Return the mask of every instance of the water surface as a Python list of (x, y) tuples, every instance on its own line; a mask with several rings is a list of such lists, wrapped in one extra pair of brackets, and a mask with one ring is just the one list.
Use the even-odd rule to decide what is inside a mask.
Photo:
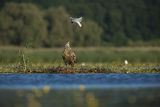
[(89, 87), (93, 86), (98, 88), (102, 88), (123, 87), (160, 87), (160, 74), (102, 74), (104, 73), (98, 74), (95, 73), (91, 74), (0, 74), (0, 88), (16, 88), (14, 87), (24, 88), (28, 87), (28, 88), (33, 86), (40, 87), (47, 85), (51, 87), (59, 88), (63, 88), (67, 87), (69, 88), (73, 88), (80, 85), (84, 85), (85, 87)]
[(160, 74), (102, 74), (98, 74), (93, 74), (0, 74), (0, 107), (20, 107), (18, 106), (25, 107), (53, 107), (51, 106), (60, 107), (126, 107), (130, 106), (135, 107), (159, 107), (160, 105), (159, 98), (160, 100)]

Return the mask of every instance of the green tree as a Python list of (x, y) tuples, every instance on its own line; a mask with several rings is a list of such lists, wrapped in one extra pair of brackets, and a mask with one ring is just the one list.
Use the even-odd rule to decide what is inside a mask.
[(103, 31), (101, 27), (96, 23), (90, 20), (87, 20), (82, 23), (82, 28), (79, 28), (79, 26), (73, 25), (74, 29), (74, 44), (78, 46), (97, 46), (101, 44), (101, 36)]
[(47, 40), (46, 38), (45, 45), (48, 46), (64, 46), (64, 44), (68, 41), (72, 41), (73, 36), (73, 32), (70, 21), (69, 16), (65, 9), (63, 7), (60, 7), (56, 8), (51, 8), (47, 10), (46, 9), (45, 19), (48, 23), (47, 27), (48, 33)]
[[(46, 26), (46, 22), (43, 19), (43, 14), (41, 10), (36, 6), (32, 4), (27, 4), (23, 3), (21, 4), (11, 3), (7, 3), (1, 11), (0, 15), (1, 19), (0, 23), (1, 25), (0, 32), (0, 36), (4, 38), (9, 43), (15, 45), (21, 45), (25, 46), (29, 44), (35, 47), (39, 47), (42, 46), (42, 42), (47, 34)], [(5, 43), (7, 43), (6, 41)], [(6, 23), (8, 24), (5, 24)]]
[[(91, 0), (58, 0), (2, 0), (1, 4), (0, 5), (0, 10), (3, 10), (6, 5), (4, 5), (9, 3), (7, 2), (13, 2), (17, 3), (17, 6), (22, 3), (32, 3), (42, 7), (42, 9), (48, 9), (44, 14), (48, 14), (49, 9), (48, 8), (53, 7), (54, 13), (59, 10), (55, 7), (63, 6), (66, 13), (76, 17), (82, 16), (87, 19), (95, 22), (100, 26), (102, 27), (103, 31), (101, 41), (103, 41), (104, 45), (108, 43), (111, 44), (115, 44), (115, 38), (117, 38), (122, 37), (118, 35), (122, 35), (130, 41), (133, 41), (134, 43), (138, 41), (142, 41), (141, 43), (153, 41), (160, 39), (160, 31), (159, 33), (160, 25), (160, 0)], [(4, 25), (1, 30), (1, 34), (0, 35), (3, 35), (3, 38), (6, 38), (6, 32), (4, 29), (6, 30), (7, 25), (10, 30), (7, 30), (9, 35), (7, 35), (7, 36), (11, 38), (15, 35), (18, 35), (14, 32), (15, 30), (11, 26), (6, 24), (6, 25), (2, 24), (4, 20), (7, 23), (13, 20), (14, 23), (17, 23), (20, 27), (23, 21), (18, 21), (16, 22), (15, 19), (12, 19), (6, 17), (8, 14), (1, 14), (0, 16), (1, 24)], [(54, 46), (55, 42), (51, 43), (53, 41), (47, 40), (43, 42), (45, 46)], [(49, 35), (54, 35), (52, 34), (56, 35), (55, 32), (59, 32), (59, 31), (55, 29), (53, 29), (57, 31), (52, 31), (53, 33), (51, 33), (49, 29), (49, 34), (45, 39), (52, 38)], [(0, 40), (5, 44), (11, 41), (6, 41)], [(62, 45), (62, 43), (58, 44), (57, 42), (56, 46), (58, 46)], [(56, 25), (52, 24), (51, 26), (56, 26), (58, 30), (57, 23)], [(48, 25), (50, 26), (50, 23), (47, 18)], [(15, 8), (12, 8), (14, 12)], [(73, 36), (72, 38), (67, 40), (72, 40)], [(73, 37), (75, 38), (76, 33)], [(59, 15), (55, 16), (53, 17), (59, 17), (57, 16)], [(19, 42), (22, 39), (20, 38)], [(56, 19), (54, 20), (58, 20), (60, 19)], [(79, 43), (80, 47), (81, 43)], [(48, 16), (49, 17), (52, 15)], [(72, 27), (67, 27), (70, 28)], [(118, 36), (120, 37), (115, 37)]]
[(117, 32), (118, 35), (114, 36), (112, 40), (112, 43), (116, 46), (124, 46), (128, 45), (128, 38), (121, 32)]

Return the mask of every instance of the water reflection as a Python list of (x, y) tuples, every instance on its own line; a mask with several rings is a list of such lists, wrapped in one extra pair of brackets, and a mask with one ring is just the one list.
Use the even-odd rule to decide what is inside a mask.
[(47, 93), (42, 89), (37, 88), (36, 90), (35, 88), (32, 90), (0, 90), (0, 106), (3, 107), (52, 107), (50, 106), (59, 107), (103, 107), (112, 106), (125, 107), (132, 106), (134, 107), (138, 106), (145, 107), (150, 107), (152, 104), (152, 107), (156, 106), (158, 107), (160, 104), (159, 100), (160, 98), (160, 88), (156, 89), (155, 88), (141, 89), (132, 89), (134, 90), (128, 89), (117, 89), (111, 90), (113, 89), (97, 90), (92, 90), (94, 89), (82, 91), (80, 90), (56, 90), (52, 89), (48, 92)]
[(115, 106), (122, 107), (126, 107), (131, 106), (135, 107), (139, 106), (144, 107), (158, 107), (160, 104), (159, 100), (160, 98), (160, 74), (109, 74), (70, 74), (65, 75), (55, 74), (16, 74), (0, 74), (0, 107), (53, 107), (51, 106), (58, 107), (117, 107)]

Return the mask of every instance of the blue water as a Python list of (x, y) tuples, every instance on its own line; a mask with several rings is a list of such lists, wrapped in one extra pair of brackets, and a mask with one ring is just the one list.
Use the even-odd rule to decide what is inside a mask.
[[(33, 104), (37, 104), (43, 107), (52, 107), (53, 105), (56, 107), (93, 107), (91, 106), (100, 107), (160, 107), (160, 101), (159, 103), (160, 95), (160, 74), (106, 74), (100, 73), (96, 74), (45, 74), (39, 73), (41, 74), (0, 74), (0, 107), (17, 107), (17, 105), (21, 105), (23, 107), (36, 106)], [(43, 89), (47, 85), (49, 88), (48, 92)]]
[(160, 74), (105, 74), (101, 73), (95, 74), (97, 73), (89, 74), (49, 74), (45, 73), (47, 74), (0, 74), (0, 88), (31, 88), (35, 86), (40, 88), (46, 86), (46, 85), (55, 88), (78, 88), (82, 85), (86, 87), (87, 88), (118, 88), (116, 87), (123, 88), (128, 88), (133, 87), (131, 88), (144, 87), (160, 87)]

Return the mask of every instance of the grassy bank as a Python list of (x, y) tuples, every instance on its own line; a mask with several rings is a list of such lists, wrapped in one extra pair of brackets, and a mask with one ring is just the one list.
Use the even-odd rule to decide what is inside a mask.
[[(74, 48), (75, 51), (77, 55), (78, 62), (80, 63), (84, 62), (85, 63), (112, 63), (114, 62), (119, 63), (123, 63), (126, 58), (130, 63), (160, 63), (160, 48), (158, 47), (144, 47), (140, 48), (134, 47), (136, 48), (130, 47), (117, 48), (109, 47), (111, 48), (108, 47), (104, 48)], [(24, 57), (33, 63), (63, 63), (62, 57), (61, 57), (63, 49), (64, 48), (56, 48), (46, 49), (42, 48), (38, 49), (32, 49), (13, 47), (1, 47), (0, 50), (0, 62), (1, 64), (18, 63), (21, 59), (22, 53), (21, 53), (23, 50)]]
[[(78, 60), (76, 65), (74, 68), (66, 67), (63, 63), (62, 57), (61, 57), (63, 49), (64, 48), (59, 48), (43, 49), (45, 48), (35, 49), (22, 48), (14, 47), (1, 47), (0, 50), (0, 72), (49, 72), (62, 73), (91, 72), (104, 72), (108, 73), (113, 72), (122, 72), (126, 73), (135, 72), (159, 72), (160, 60), (160, 48), (158, 47), (125, 47), (117, 48), (113, 47), (99, 48), (73, 48), (75, 51), (77, 56), (77, 60)], [(128, 60), (129, 64), (128, 65), (124, 65), (124, 60)]]

